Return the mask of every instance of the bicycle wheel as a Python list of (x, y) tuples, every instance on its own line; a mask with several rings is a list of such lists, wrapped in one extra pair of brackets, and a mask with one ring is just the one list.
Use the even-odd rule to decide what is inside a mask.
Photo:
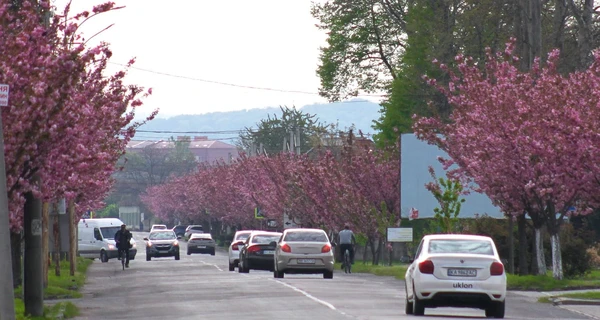
[(344, 265), (345, 273), (351, 273), (351, 266), (350, 255), (349, 250), (346, 250), (344, 254)]

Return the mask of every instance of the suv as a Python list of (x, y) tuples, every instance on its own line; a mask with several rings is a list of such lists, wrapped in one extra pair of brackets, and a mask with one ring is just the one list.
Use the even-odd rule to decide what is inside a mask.
[(156, 231), (159, 230), (167, 230), (167, 226), (163, 224), (156, 224), (152, 225), (150, 232)]
[(144, 239), (146, 242), (146, 260), (150, 262), (152, 257), (173, 257), (177, 260), (180, 260), (180, 252), (178, 238), (175, 233), (171, 230), (157, 230), (152, 232)]
[(183, 225), (175, 225), (171, 230), (175, 232), (178, 237), (183, 237), (187, 228), (187, 226)]
[(204, 231), (202, 225), (189, 225), (186, 229), (184, 233), (184, 239), (188, 241), (192, 233), (204, 233)]

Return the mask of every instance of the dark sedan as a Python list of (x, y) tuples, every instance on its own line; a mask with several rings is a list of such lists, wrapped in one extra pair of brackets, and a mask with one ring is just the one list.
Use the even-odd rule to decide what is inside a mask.
[(178, 237), (184, 237), (187, 226), (185, 225), (177, 225), (172, 228), (172, 231), (174, 231)]
[(261, 270), (267, 270), (272, 271), (274, 267), (274, 251), (276, 247), (276, 243), (283, 233), (277, 232), (253, 231), (246, 241), (244, 245), (240, 250), (240, 256), (238, 269), (240, 273), (248, 273), (250, 269)]
[(160, 257), (174, 257), (176, 260), (180, 260), (180, 255), (178, 238), (175, 233), (171, 230), (162, 230), (158, 231), (151, 232), (147, 238), (143, 238), (146, 240), (146, 260), (149, 261), (153, 258)]

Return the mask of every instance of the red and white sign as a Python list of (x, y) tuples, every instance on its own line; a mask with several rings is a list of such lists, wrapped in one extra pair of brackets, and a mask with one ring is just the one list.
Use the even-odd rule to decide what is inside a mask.
[(0, 84), (0, 107), (4, 106), (8, 106), (9, 89), (9, 85), (5, 84)]

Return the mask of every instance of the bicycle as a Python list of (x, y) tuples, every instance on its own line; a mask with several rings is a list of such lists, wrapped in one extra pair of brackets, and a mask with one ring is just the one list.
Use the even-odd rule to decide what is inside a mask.
[(350, 253), (348, 249), (346, 249), (344, 253), (343, 262), (343, 266), (346, 274), (347, 273), (351, 273), (351, 268)]
[(122, 270), (125, 270), (126, 266), (127, 251), (124, 249), (119, 249), (119, 255), (122, 265)]

